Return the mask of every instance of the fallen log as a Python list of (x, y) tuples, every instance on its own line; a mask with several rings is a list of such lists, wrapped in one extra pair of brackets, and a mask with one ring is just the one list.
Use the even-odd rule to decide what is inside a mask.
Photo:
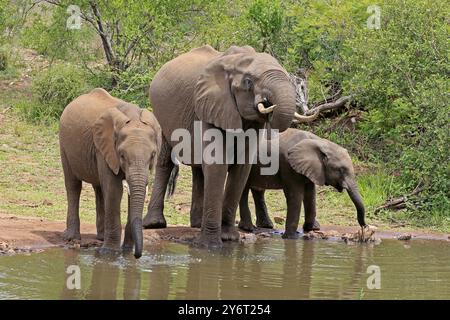
[(416, 195), (422, 191), (423, 191), (423, 187), (422, 189), (421, 184), (420, 182), (419, 185), (410, 193), (386, 202), (386, 203), (376, 208), (375, 207), (374, 214), (377, 215), (380, 211), (385, 210), (400, 210), (406, 208), (406, 203), (409, 197)]

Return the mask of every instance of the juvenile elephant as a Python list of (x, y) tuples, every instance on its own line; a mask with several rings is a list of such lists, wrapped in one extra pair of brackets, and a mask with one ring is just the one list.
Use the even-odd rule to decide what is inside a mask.
[(320, 226), (316, 220), (316, 195), (315, 186), (331, 185), (340, 192), (346, 189), (357, 210), (357, 218), (361, 227), (366, 226), (365, 219), (365, 208), (357, 187), (352, 162), (347, 150), (332, 142), (305, 131), (294, 129), (289, 129), (279, 135), (279, 172), (275, 175), (269, 176), (260, 174), (260, 165), (256, 164), (253, 166), (240, 201), (240, 219), (239, 228), (249, 231), (254, 229), (248, 204), (248, 194), (250, 188), (254, 197), (257, 218), (256, 225), (260, 227), (273, 227), (267, 212), (264, 197), (264, 189), (283, 189), (287, 203), (287, 214), (284, 238), (298, 238), (297, 231), (302, 201), (305, 208), (305, 222), (303, 226), (304, 231), (319, 230)]
[(131, 251), (134, 243), (135, 247), (134, 255), (137, 259), (141, 256), (143, 244), (142, 223), (142, 214), (148, 180), (148, 171), (154, 167), (161, 144), (161, 130), (158, 122), (151, 112), (113, 97), (103, 89), (94, 89), (89, 93), (78, 97), (65, 108), (60, 119), (60, 150), (68, 202), (67, 227), (63, 235), (66, 240), (80, 239), (79, 201), (82, 181), (92, 184), (96, 196), (97, 237), (104, 241), (102, 251), (120, 249), (121, 233), (120, 206), (124, 184), (128, 190), (128, 217), (122, 249)]
[[(209, 141), (204, 136), (195, 136), (195, 121), (200, 121), (203, 132), (209, 129), (217, 129), (224, 134), (229, 129), (242, 129), (245, 133), (249, 130), (262, 128), (266, 122), (270, 122), (272, 128), (284, 131), (289, 127), (294, 116), (296, 93), (287, 73), (274, 57), (264, 53), (258, 53), (251, 47), (230, 47), (226, 52), (219, 52), (208, 46), (203, 46), (182, 55), (166, 63), (155, 76), (150, 87), (150, 98), (155, 115), (161, 125), (163, 134), (163, 144), (156, 168), (155, 179), (147, 215), (144, 219), (144, 228), (160, 228), (167, 227), (163, 212), (164, 206), (164, 196), (174, 164), (171, 160), (171, 152), (179, 140), (172, 141), (172, 134), (178, 129), (184, 129), (191, 133), (193, 150), (198, 143), (201, 148), (207, 148)], [(218, 247), (222, 245), (222, 240), (236, 240), (240, 237), (235, 226), (235, 216), (237, 207), (251, 167), (251, 164), (207, 163), (202, 159), (196, 159), (193, 151), (191, 161), (181, 161), (192, 166), (193, 182), (191, 224), (202, 227), (201, 235), (195, 242), (201, 246)], [(226, 146), (222, 145), (222, 150), (225, 155)]]

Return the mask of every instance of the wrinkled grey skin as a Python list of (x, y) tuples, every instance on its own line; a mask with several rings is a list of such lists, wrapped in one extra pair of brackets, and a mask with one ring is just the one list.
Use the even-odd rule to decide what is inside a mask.
[(65, 108), (60, 120), (60, 150), (68, 202), (67, 227), (63, 235), (66, 240), (80, 239), (79, 201), (82, 181), (92, 184), (96, 195), (97, 238), (104, 241), (101, 252), (119, 251), (121, 238), (120, 206), (123, 190), (122, 182), (125, 178), (129, 186), (130, 194), (128, 200), (128, 220), (126, 224), (123, 251), (131, 251), (135, 244), (135, 258), (141, 257), (143, 244), (142, 225), (142, 216), (149, 171), (155, 164), (161, 143), (161, 129), (155, 117), (148, 111), (113, 97), (103, 89), (94, 89), (89, 93), (78, 97)]
[(257, 220), (255, 224), (259, 227), (274, 228), (270, 220), (264, 198), (264, 190), (269, 189), (283, 189), (286, 198), (287, 206), (286, 230), (282, 238), (298, 238), (297, 232), (301, 206), (302, 201), (305, 208), (305, 221), (303, 228), (305, 232), (320, 229), (320, 225), (316, 220), (316, 196), (315, 185), (331, 185), (341, 193), (345, 188), (356, 208), (358, 221), (361, 226), (365, 226), (365, 209), (357, 187), (352, 162), (347, 150), (330, 141), (321, 138), (311, 133), (295, 129), (288, 129), (279, 136), (280, 154), (280, 171), (274, 176), (264, 176), (260, 174), (260, 165), (257, 164), (253, 166), (240, 201), (240, 219), (239, 228), (251, 232), (254, 228), (248, 203), (248, 193), (251, 188), (255, 203)]
[[(202, 120), (202, 129), (217, 128), (223, 132), (227, 129), (261, 129), (269, 119), (267, 115), (259, 112), (257, 108), (258, 103), (264, 103), (266, 108), (272, 105), (277, 105), (271, 116), (271, 127), (283, 131), (289, 127), (295, 113), (295, 89), (289, 80), (288, 74), (272, 56), (264, 53), (256, 53), (252, 47), (231, 47), (225, 52), (218, 52), (208, 45), (191, 51), (166, 63), (155, 76), (150, 87), (150, 98), (155, 115), (161, 125), (163, 136), (163, 143), (155, 174), (155, 181), (147, 214), (144, 220), (144, 228), (162, 228), (167, 226), (163, 213), (164, 205), (164, 197), (171, 171), (174, 165), (171, 159), (171, 151), (178, 141), (171, 141), (171, 136), (174, 130), (181, 128), (187, 129), (193, 136), (193, 125), (195, 120)], [(193, 164), (193, 195), (192, 221), (195, 226), (201, 225), (202, 233), (194, 242), (200, 246), (213, 247), (220, 247), (223, 240), (239, 240), (239, 235), (235, 226), (235, 214), (247, 178), (251, 168), (250, 164), (202, 164)], [(209, 143), (200, 137), (203, 148)]]

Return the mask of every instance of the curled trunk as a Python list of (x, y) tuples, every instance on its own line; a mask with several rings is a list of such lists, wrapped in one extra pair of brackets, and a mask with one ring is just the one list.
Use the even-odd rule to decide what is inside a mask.
[(273, 94), (270, 103), (276, 106), (273, 111), (271, 126), (273, 129), (277, 129), (282, 132), (289, 128), (294, 117), (296, 97), (295, 89), (289, 81), (290, 80), (276, 80), (276, 83), (270, 86)]

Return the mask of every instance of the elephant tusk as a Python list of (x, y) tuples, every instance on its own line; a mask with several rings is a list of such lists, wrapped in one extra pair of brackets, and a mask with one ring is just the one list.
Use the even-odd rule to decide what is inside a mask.
[(297, 123), (305, 123), (314, 121), (318, 116), (320, 114), (319, 110), (312, 115), (308, 116), (304, 116), (299, 114), (296, 112), (294, 114), (295, 120), (293, 120)]
[(276, 106), (277, 105), (273, 105), (267, 108), (266, 109), (263, 103), (258, 103), (257, 108), (258, 106), (258, 111), (262, 114), (267, 114), (273, 112), (273, 111)]
[(128, 195), (130, 195), (130, 189), (128, 184), (126, 180), (124, 180), (126, 179), (122, 180), (122, 184), (124, 189), (126, 190)]
[(146, 188), (145, 195), (149, 194), (148, 193), (148, 185), (147, 183)]

